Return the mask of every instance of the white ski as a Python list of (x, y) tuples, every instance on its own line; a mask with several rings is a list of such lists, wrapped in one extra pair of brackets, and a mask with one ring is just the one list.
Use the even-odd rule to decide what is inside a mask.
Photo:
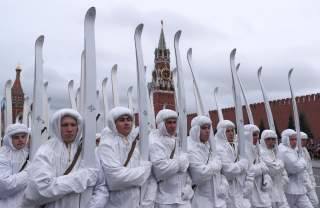
[(235, 59), (236, 49), (233, 49), (230, 55), (230, 64), (232, 79), (233, 87), (232, 87), (235, 104), (236, 123), (237, 127), (238, 145), (240, 159), (246, 157), (245, 150), (245, 144), (244, 125), (243, 116), (241, 98), (241, 93), (239, 83), (236, 79), (236, 73)]
[(185, 94), (184, 79), (182, 65), (179, 46), (179, 42), (181, 34), (181, 30), (177, 31), (174, 37), (174, 45), (176, 61), (177, 75), (178, 96), (178, 110), (179, 114), (178, 121), (178, 131), (179, 143), (180, 149), (184, 152), (188, 151), (187, 150), (187, 122), (186, 101)]
[(44, 36), (42, 35), (37, 38), (37, 39), (35, 43), (35, 64), (34, 79), (33, 96), (32, 117), (31, 115), (32, 123), (32, 127), (31, 136), (32, 140), (30, 142), (30, 159), (34, 159), (33, 158), (36, 152), (39, 147), (43, 142), (44, 141), (42, 133), (43, 127), (45, 126), (45, 122), (43, 116), (43, 90), (44, 92), (43, 85), (44, 87), (43, 78), (43, 54), (42, 49), (43, 51)]
[(103, 107), (104, 123), (104, 128), (107, 124), (107, 117), (109, 109), (108, 104), (107, 88), (107, 83), (108, 79), (107, 77), (103, 79), (102, 84), (102, 91), (103, 103)]
[(141, 37), (143, 28), (143, 24), (139, 24), (136, 28), (134, 36), (135, 45), (136, 59), (137, 77), (138, 95), (139, 117), (139, 131), (141, 156), (143, 160), (148, 160), (149, 150), (149, 142), (148, 138), (149, 134), (149, 126), (148, 121), (149, 123), (149, 118), (148, 113), (149, 115), (148, 103), (149, 105), (147, 86), (145, 78), (146, 77), (145, 72), (144, 65), (142, 48), (141, 41)]
[(265, 108), (268, 122), (269, 128), (270, 129), (274, 131), (276, 131), (273, 117), (270, 105), (268, 96), (262, 81), (261, 78), (262, 67), (261, 66), (258, 70), (258, 74), (257, 72), (259, 82), (263, 97), (264, 103)]
[(7, 80), (5, 84), (5, 98), (6, 102), (5, 109), (6, 110), (5, 117), (5, 129), (11, 124), (13, 123), (12, 116), (12, 97), (11, 92), (12, 82), (11, 80)]
[(74, 90), (74, 81), (72, 80), (71, 79), (68, 83), (68, 90), (69, 98), (71, 106), (72, 109), (77, 110), (76, 101)]
[(292, 102), (292, 106), (293, 114), (294, 118), (295, 130), (297, 134), (297, 139), (298, 153), (301, 158), (302, 155), (302, 147), (301, 143), (300, 126), (299, 115), (296, 101), (294, 92), (291, 81), (292, 71), (293, 73), (293, 68), (291, 68), (288, 73), (288, 79), (290, 90)]
[(217, 97), (219, 89), (218, 87), (215, 87), (214, 92), (214, 99), (217, 111), (219, 121), (225, 120), (224, 119), (223, 114), (221, 109), (219, 105)]
[[(84, 129), (83, 134), (83, 152), (82, 156), (83, 162), (85, 167), (95, 167), (96, 162), (94, 150), (96, 145), (95, 143), (96, 127), (97, 104), (96, 93), (96, 61), (95, 38), (95, 23), (96, 11), (94, 7), (91, 7), (87, 12), (85, 17), (84, 26), (84, 39), (85, 61), (84, 59), (85, 66), (83, 72), (85, 72), (81, 76), (83, 83), (82, 89), (84, 97), (82, 98), (83, 102), (83, 117), (85, 121)], [(88, 188), (86, 191), (81, 194), (80, 205), (81, 208), (86, 208), (92, 193), (92, 188)]]
[(112, 67), (111, 71), (111, 75), (112, 89), (113, 99), (113, 103), (114, 107), (119, 106), (120, 104), (118, 91), (118, 87), (117, 72), (117, 64), (116, 64)]
[(243, 96), (242, 96), (244, 100), (245, 104), (248, 117), (249, 122), (250, 124), (254, 124), (254, 122), (253, 115), (251, 110), (250, 105), (248, 102), (246, 95), (245, 89), (241, 79), (240, 78), (238, 72), (239, 74), (239, 71), (240, 63), (236, 65), (236, 70), (237, 74), (236, 72), (237, 79), (239, 83), (241, 91)]

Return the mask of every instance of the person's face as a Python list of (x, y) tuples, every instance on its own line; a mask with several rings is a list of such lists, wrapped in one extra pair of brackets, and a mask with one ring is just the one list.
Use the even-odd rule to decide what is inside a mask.
[(301, 143), (302, 147), (306, 147), (308, 143), (308, 139), (301, 139)]
[(70, 116), (66, 116), (61, 119), (61, 134), (63, 141), (67, 144), (68, 144), (72, 143), (75, 139), (78, 131), (78, 127), (77, 120), (74, 118)]
[(202, 125), (200, 128), (200, 140), (202, 143), (206, 143), (208, 140), (210, 135), (210, 131), (211, 125), (209, 124), (204, 124), (206, 125)]
[(132, 129), (133, 123), (132, 117), (128, 115), (122, 115), (124, 116), (120, 116), (115, 122), (116, 126), (116, 128), (118, 132), (119, 133), (124, 136), (128, 136), (130, 133)]
[(12, 137), (12, 144), (14, 148), (18, 150), (22, 149), (26, 146), (27, 138), (27, 134), (25, 133), (16, 133), (18, 134), (14, 134)]
[(273, 149), (276, 143), (276, 139), (274, 138), (266, 138), (265, 141), (266, 147), (269, 149)]
[(234, 128), (227, 128), (226, 131), (226, 135), (228, 142), (233, 142), (234, 138)]
[(297, 140), (296, 135), (291, 135), (289, 138), (289, 140), (291, 148), (294, 148), (292, 149), (296, 148), (297, 142)]
[(165, 126), (168, 133), (169, 134), (172, 136), (174, 136), (176, 133), (177, 122), (176, 124), (177, 119), (175, 118), (170, 118), (165, 121)]
[(252, 134), (253, 138), (253, 144), (256, 145), (259, 139), (259, 131), (257, 131), (253, 132), (253, 136)]

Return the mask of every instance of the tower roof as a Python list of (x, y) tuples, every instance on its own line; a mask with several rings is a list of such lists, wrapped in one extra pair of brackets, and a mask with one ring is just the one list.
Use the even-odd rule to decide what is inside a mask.
[(13, 95), (22, 95), (24, 94), (23, 91), (21, 84), (20, 78), (21, 68), (20, 64), (18, 64), (16, 68), (16, 77), (13, 85), (11, 89)]
[(160, 34), (160, 37), (158, 45), (158, 49), (163, 50), (167, 49), (166, 48), (166, 44), (163, 30), (163, 22), (161, 19), (161, 24), (162, 26)]

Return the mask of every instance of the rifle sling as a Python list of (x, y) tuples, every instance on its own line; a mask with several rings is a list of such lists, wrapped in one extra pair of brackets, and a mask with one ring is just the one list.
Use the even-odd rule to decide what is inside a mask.
[(126, 160), (124, 164), (124, 167), (126, 167), (130, 161), (131, 158), (135, 149), (137, 143), (139, 139), (139, 134), (138, 134), (132, 143), (131, 147)]
[(82, 142), (81, 142), (78, 147), (77, 150), (77, 151), (71, 163), (67, 169), (65, 171), (63, 175), (67, 175), (71, 172), (75, 165), (80, 155), (82, 148)]
[(27, 164), (29, 159), (29, 155), (28, 155), (25, 161), (19, 171), (20, 173), (23, 169), (24, 171), (24, 167), (25, 168)]

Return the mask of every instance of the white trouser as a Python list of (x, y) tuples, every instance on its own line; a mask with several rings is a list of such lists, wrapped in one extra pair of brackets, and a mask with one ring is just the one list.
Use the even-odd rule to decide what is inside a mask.
[(288, 203), (290, 207), (291, 208), (313, 208), (313, 207), (309, 199), (306, 194), (299, 195), (287, 194), (286, 195), (286, 196)]
[(307, 193), (307, 195), (310, 201), (314, 208), (317, 208), (319, 203), (319, 202), (315, 189), (313, 189)]
[(189, 203), (185, 203), (187, 204), (167, 204), (169, 205), (163, 204), (164, 205), (160, 204), (158, 204), (157, 203), (156, 208), (191, 208), (191, 204)]
[(289, 208), (289, 206), (287, 202), (286, 201), (284, 202), (273, 202), (272, 204), (272, 208)]

